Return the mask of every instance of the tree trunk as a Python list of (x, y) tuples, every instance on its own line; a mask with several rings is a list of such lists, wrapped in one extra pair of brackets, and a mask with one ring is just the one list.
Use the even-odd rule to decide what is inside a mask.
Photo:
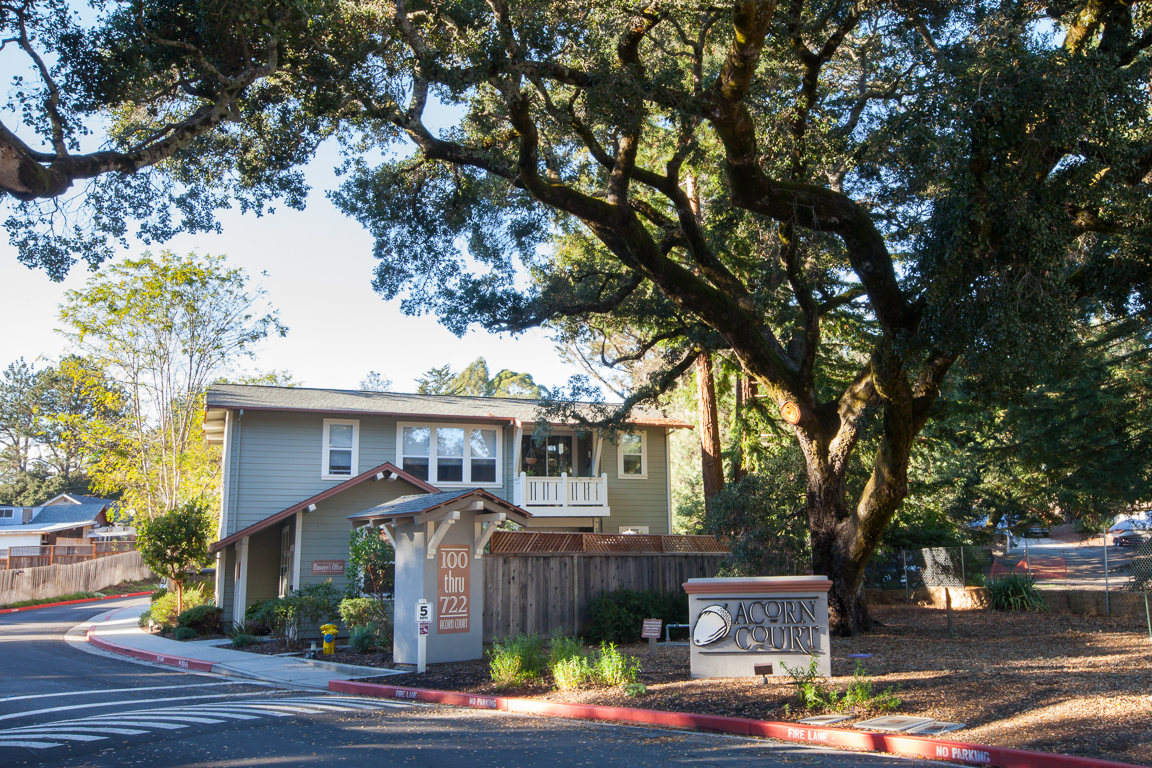
[(177, 616), (183, 612), (183, 579), (178, 580), (172, 580), (175, 585), (177, 594)]
[(710, 353), (706, 351), (700, 353), (696, 360), (696, 376), (697, 380), (703, 487), (706, 515), (708, 514), (713, 496), (723, 487), (724, 482), (717, 406)]
[(735, 381), (735, 401), (733, 425), (733, 430), (735, 438), (735, 448), (732, 461), (732, 482), (738, 482), (748, 474), (744, 464), (745, 419), (747, 392), (747, 381), (741, 374), (737, 373)]

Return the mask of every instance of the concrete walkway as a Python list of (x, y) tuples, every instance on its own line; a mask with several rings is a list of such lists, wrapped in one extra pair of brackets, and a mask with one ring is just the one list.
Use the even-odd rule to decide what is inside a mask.
[(258, 680), (293, 688), (328, 690), (329, 681), (383, 676), (402, 673), (391, 670), (334, 663), (297, 657), (274, 656), (228, 649), (226, 640), (178, 641), (147, 633), (138, 626), (138, 617), (151, 606), (146, 599), (137, 604), (109, 611), (75, 627), (69, 634), (72, 641), (86, 642), (105, 651), (147, 662), (159, 663), (191, 670), (208, 672), (240, 678)]

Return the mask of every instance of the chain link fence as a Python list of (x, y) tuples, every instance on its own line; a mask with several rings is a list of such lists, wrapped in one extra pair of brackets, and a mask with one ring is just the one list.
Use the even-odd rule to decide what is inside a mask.
[[(1152, 590), (1152, 540), (1145, 540), (1135, 545), (1106, 544), (1100, 537), (1085, 542), (1058, 542), (1047, 539), (1022, 539), (991, 546), (972, 546), (879, 552), (874, 555), (866, 569), (865, 586), (872, 602), (891, 603), (902, 602), (937, 604), (946, 587), (955, 607), (981, 607), (988, 600), (981, 589), (1012, 574), (1031, 574), (1051, 610), (1103, 616), (1139, 618), (1143, 622), (1150, 619), (1148, 604)], [(969, 596), (968, 605), (955, 605), (959, 595), (961, 602)]]

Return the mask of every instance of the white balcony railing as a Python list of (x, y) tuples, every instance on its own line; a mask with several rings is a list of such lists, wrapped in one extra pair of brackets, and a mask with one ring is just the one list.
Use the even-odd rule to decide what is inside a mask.
[(597, 477), (569, 477), (566, 473), (558, 477), (528, 477), (523, 471), (515, 480), (514, 503), (530, 512), (535, 516), (608, 516), (610, 512), (607, 496), (607, 474)]

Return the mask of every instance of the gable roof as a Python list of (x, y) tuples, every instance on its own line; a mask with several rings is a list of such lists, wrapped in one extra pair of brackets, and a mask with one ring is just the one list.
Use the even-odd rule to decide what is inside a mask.
[(418, 517), (435, 511), (446, 506), (478, 496), (487, 504), (491, 504), (526, 519), (532, 517), (529, 512), (500, 498), (481, 488), (466, 489), (400, 497), (364, 511), (347, 516), (349, 520), (368, 522), (373, 520), (388, 519), (393, 520), (404, 517)]
[(63, 504), (101, 504), (106, 506), (110, 506), (116, 503), (114, 500), (100, 498), (91, 496), (69, 493), (62, 493), (45, 502), (43, 506), (55, 506)]
[(400, 469), (390, 462), (386, 462), (378, 466), (304, 500), (245, 528), (210, 545), (209, 551), (214, 553), (245, 537), (250, 536), (289, 518), (312, 504), (317, 504), (365, 481), (381, 475), (394, 475), (419, 489), (434, 493), (439, 491), (434, 486)]
[[(465, 418), (476, 421), (519, 422), (535, 422), (539, 400), (372, 392), (364, 391), (224, 384), (210, 386), (206, 398), (207, 413), (233, 409), (388, 415), (412, 418)], [(666, 417), (660, 410), (637, 405), (628, 424), (676, 428), (692, 428), (691, 423)], [(590, 412), (594, 404), (584, 404)]]
[[(106, 524), (107, 521), (103, 514), (109, 504), (65, 504), (41, 507), (29, 523), (21, 524), (18, 516), (6, 521), (0, 529), (0, 533), (7, 534), (32, 533), (47, 533), (74, 528)], [(16, 506), (16, 510), (22, 509)]]

